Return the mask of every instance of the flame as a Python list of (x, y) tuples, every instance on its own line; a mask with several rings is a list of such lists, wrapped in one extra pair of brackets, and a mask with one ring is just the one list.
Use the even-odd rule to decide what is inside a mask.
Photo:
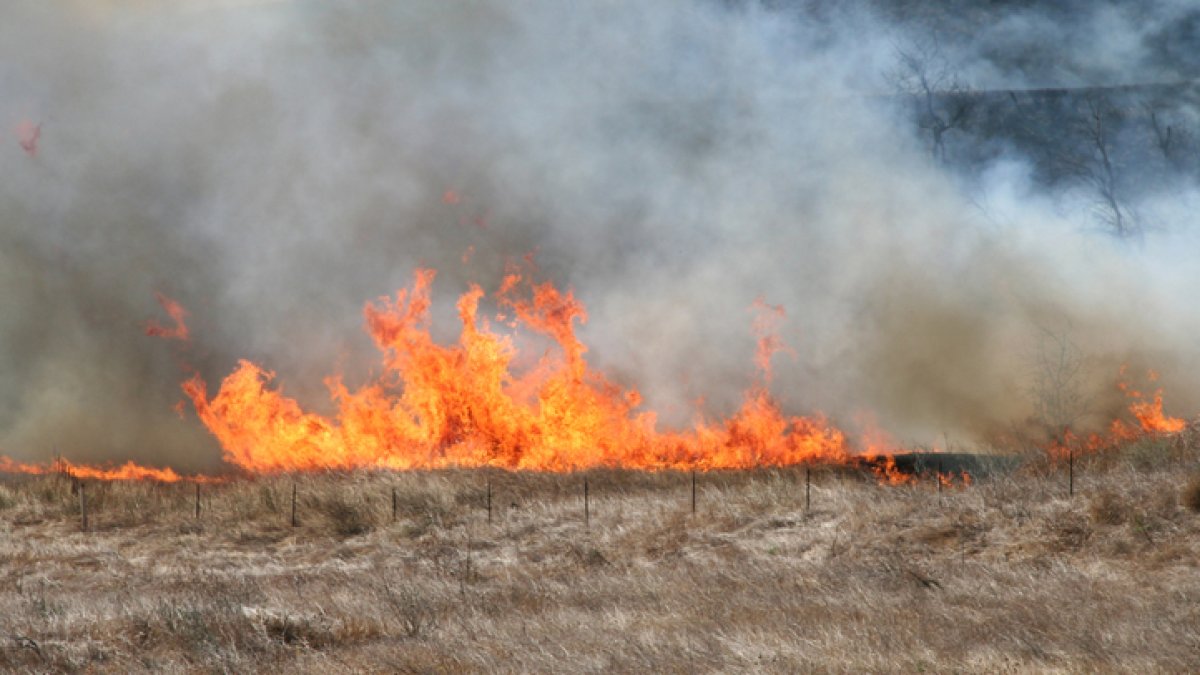
[(751, 307), (756, 313), (752, 328), (757, 340), (755, 363), (765, 384), (769, 384), (772, 378), (771, 359), (777, 353), (790, 350), (779, 335), (779, 325), (785, 316), (785, 312), (783, 306), (767, 304), (763, 298), (759, 296)]
[(336, 375), (325, 380), (337, 413), (328, 417), (309, 412), (272, 385), (275, 373), (243, 360), (210, 399), (205, 381), (195, 374), (182, 385), (202, 421), (221, 443), (227, 461), (252, 472), (371, 467), (396, 469), (486, 466), (557, 471), (599, 466), (655, 469), (676, 468), (712, 469), (786, 465), (810, 461), (844, 461), (850, 454), (845, 436), (821, 416), (795, 417), (784, 415), (767, 390), (770, 356), (781, 343), (760, 329), (758, 362), (764, 381), (747, 392), (741, 408), (726, 421), (711, 421), (699, 416), (690, 430), (659, 432), (654, 412), (641, 410), (640, 392), (622, 387), (589, 366), (575, 326), (587, 322), (586, 309), (570, 290), (562, 291), (549, 282), (538, 283), (511, 265), (495, 297), (507, 323), (548, 338), (555, 347), (523, 370), (514, 367), (520, 356), (511, 335), (498, 334), (478, 314), (484, 291), (473, 284), (456, 304), (462, 329), (456, 344), (438, 345), (430, 335), (430, 291), (436, 272), (418, 269), (411, 287), (364, 306), (366, 329), (383, 355), (383, 375), (353, 391)]
[(145, 325), (145, 334), (149, 336), (158, 337), (186, 342), (191, 338), (185, 320), (188, 314), (181, 304), (162, 293), (156, 293), (156, 298), (158, 302), (172, 319), (174, 326), (167, 327), (154, 320), (147, 321)]
[[(198, 482), (212, 482), (220, 479), (210, 476), (182, 476), (169, 467), (161, 468), (149, 467), (130, 461), (118, 466), (103, 466), (74, 463), (61, 458), (49, 463), (30, 463), (17, 461), (0, 454), (0, 473), (18, 473), (38, 475), (60, 473), (79, 479), (116, 480), (148, 480), (171, 483), (183, 480)], [(144, 329), (145, 335), (186, 342), (191, 338), (185, 320), (189, 314), (180, 303), (161, 293), (156, 293), (156, 299), (171, 319), (173, 325), (167, 326), (153, 320), (147, 321)], [(173, 406), (174, 412), (182, 418), (185, 410), (185, 401), (180, 401)], [(186, 371), (191, 372), (191, 367), (183, 366)]]
[[(1116, 386), (1129, 399), (1127, 410), (1137, 424), (1118, 418), (1110, 422), (1106, 433), (1091, 433), (1084, 437), (1077, 436), (1071, 429), (1065, 429), (1061, 436), (1047, 447), (1048, 456), (1055, 460), (1065, 460), (1073, 453), (1095, 454), (1148, 435), (1166, 435), (1182, 433), (1189, 425), (1186, 420), (1169, 416), (1164, 413), (1163, 389), (1158, 387), (1149, 398), (1129, 380), (1126, 365), (1119, 368)], [(1151, 369), (1146, 376), (1147, 382), (1157, 382), (1158, 374)]]
[(38, 475), (57, 473), (80, 479), (115, 480), (149, 480), (168, 483), (183, 481), (202, 482), (214, 482), (215, 478), (207, 476), (182, 476), (169, 467), (163, 468), (146, 467), (130, 461), (122, 465), (111, 467), (104, 467), (74, 463), (61, 458), (49, 463), (31, 463), (19, 462), (5, 456), (0, 456), (0, 473), (16, 473)]
[(881, 483), (896, 486), (914, 484), (918, 478), (913, 474), (902, 471), (896, 466), (895, 458), (890, 455), (866, 455), (867, 460), (871, 462), (872, 471), (877, 477)]
[[(1149, 400), (1139, 391), (1133, 388), (1132, 384), (1125, 379), (1125, 366), (1120, 371), (1121, 378), (1116, 386), (1131, 400), (1128, 411), (1136, 418), (1143, 432), (1150, 433), (1177, 433), (1183, 431), (1188, 424), (1183, 419), (1166, 416), (1163, 411), (1163, 388), (1157, 388)], [(1158, 374), (1151, 369), (1147, 374), (1147, 382), (1155, 382), (1158, 378)]]
[(937, 472), (936, 477), (942, 488), (950, 488), (954, 487), (955, 481), (959, 481), (962, 487), (971, 487), (973, 479), (969, 472), (964, 470), (958, 473), (952, 472)]

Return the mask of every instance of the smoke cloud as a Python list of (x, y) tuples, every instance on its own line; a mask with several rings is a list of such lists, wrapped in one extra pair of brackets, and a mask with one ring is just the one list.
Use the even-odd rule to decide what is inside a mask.
[[(640, 389), (668, 423), (686, 424), (701, 396), (710, 415), (730, 412), (754, 377), (751, 303), (758, 297), (787, 308), (784, 336), (795, 355), (778, 355), (772, 388), (790, 413), (823, 411), (841, 426), (875, 423), (905, 443), (987, 443), (1033, 418), (1039, 336), (1067, 337), (1083, 357), (1094, 425), (1120, 402), (1112, 381), (1123, 362), (1137, 375), (1154, 366), (1176, 414), (1200, 407), (1200, 387), (1186, 377), (1198, 360), (1196, 237), (1195, 88), (1058, 99), (1052, 115), (1043, 99), (982, 93), (1033, 88), (1185, 83), (1198, 71), (1193, 2), (995, 3), (972, 13), (871, 3), (666, 1), (581, 3), (490, 1), (11, 1), (0, 10), (0, 259), (0, 452), (22, 459), (133, 460), (194, 470), (215, 468), (221, 452), (192, 414), (176, 415), (182, 361), (192, 364), (213, 387), (244, 357), (275, 371), (285, 391), (318, 410), (327, 404), (322, 377), (341, 367), (351, 383), (367, 375), (378, 357), (361, 329), (362, 303), (408, 284), (415, 266), (436, 267), (435, 324), (447, 340), (454, 336), (453, 300), (471, 281), (495, 289), (507, 261), (536, 250), (542, 276), (574, 289), (591, 314), (581, 332), (591, 364)], [(930, 74), (940, 116), (957, 96), (971, 104), (971, 123), (949, 129), (935, 146), (913, 75)], [(190, 311), (188, 347), (144, 336), (146, 320), (166, 318), (154, 294), (175, 298)], [(1091, 119), (1100, 119), (1113, 156), (1109, 172), (1099, 163)], [(1063, 13), (1088, 30), (1062, 37)], [(1029, 129), (1071, 142), (1047, 147)], [(35, 152), (27, 148), (30, 125), (40, 125)], [(1131, 232), (1113, 237), (1114, 213)], [(918, 55), (918, 69), (903, 70), (904, 55)]]

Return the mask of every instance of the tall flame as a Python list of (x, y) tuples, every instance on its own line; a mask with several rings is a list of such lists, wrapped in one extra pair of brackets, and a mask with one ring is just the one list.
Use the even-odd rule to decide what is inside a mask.
[[(418, 269), (411, 287), (364, 307), (366, 328), (383, 355), (383, 375), (353, 391), (337, 375), (325, 381), (338, 411), (331, 418), (303, 410), (299, 403), (270, 386), (275, 374), (244, 360), (210, 400), (205, 382), (195, 375), (182, 385), (204, 424), (219, 439), (228, 461), (255, 473), (318, 468), (484, 466), (560, 471), (597, 466), (648, 468), (727, 468), (792, 464), (812, 460), (836, 461), (848, 457), (846, 438), (821, 417), (785, 417), (766, 390), (765, 381), (748, 392), (739, 411), (721, 423), (699, 418), (691, 430), (659, 432), (655, 413), (639, 410), (642, 398), (636, 389), (625, 389), (589, 367), (575, 326), (587, 321), (586, 309), (570, 290), (563, 292), (550, 283), (535, 283), (519, 270), (509, 269), (497, 294), (498, 304), (512, 314), (509, 323), (549, 338), (557, 347), (521, 373), (512, 366), (518, 355), (511, 336), (497, 334), (478, 314), (483, 289), (473, 285), (457, 302), (462, 331), (456, 344), (439, 345), (430, 336), (430, 291), (436, 272)], [(764, 365), (779, 341), (760, 334), (760, 366)]]

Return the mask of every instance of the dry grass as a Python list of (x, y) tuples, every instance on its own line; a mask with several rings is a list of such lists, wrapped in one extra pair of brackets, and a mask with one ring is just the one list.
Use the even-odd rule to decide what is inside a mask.
[[(202, 515), (195, 520), (192, 485), (88, 484), (92, 531), (80, 532), (77, 499), (64, 477), (8, 478), (0, 486), (0, 670), (7, 672), (598, 672), (825, 671), (860, 672), (1197, 672), (1200, 666), (1200, 517), (1193, 510), (1197, 453), (1190, 448), (1154, 465), (1141, 450), (1129, 456), (1080, 461), (1074, 499), (1067, 499), (1064, 473), (1048, 466), (938, 493), (932, 484), (892, 488), (844, 472), (814, 472), (813, 511), (805, 513), (802, 470), (702, 474), (698, 513), (692, 515), (687, 474), (590, 471), (591, 526), (583, 526), (581, 476), (459, 471), (284, 476), (203, 487)], [(298, 527), (290, 527), (292, 483), (297, 486)], [(493, 486), (493, 523), (486, 522), (486, 481)]]

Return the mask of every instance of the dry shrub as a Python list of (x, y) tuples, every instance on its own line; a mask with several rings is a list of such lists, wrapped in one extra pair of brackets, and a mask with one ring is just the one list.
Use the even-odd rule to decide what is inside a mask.
[(1184, 488), (1181, 497), (1182, 502), (1187, 508), (1200, 513), (1200, 473), (1196, 473), (1191, 478)]
[(610, 564), (609, 560), (600, 549), (588, 544), (580, 544), (576, 542), (572, 542), (568, 544), (568, 557), (578, 564), (587, 567), (604, 566)]
[(1119, 525), (1127, 520), (1129, 513), (1129, 507), (1119, 495), (1112, 491), (1105, 491), (1097, 493), (1092, 499), (1090, 505), (1090, 514), (1093, 522), (1106, 525)]
[(1151, 512), (1158, 517), (1168, 521), (1173, 518), (1178, 510), (1179, 502), (1179, 496), (1175, 491), (1167, 490), (1154, 492), (1150, 499)]
[(367, 505), (350, 501), (338, 495), (334, 495), (321, 501), (320, 510), (336, 534), (343, 537), (364, 534), (373, 529), (375, 525), (375, 520), (373, 512)]
[(383, 598), (392, 611), (400, 634), (405, 637), (415, 639), (425, 637), (439, 626), (440, 613), (433, 599), (423, 594), (420, 588), (414, 584), (391, 585), (386, 583), (382, 585)]
[(326, 617), (308, 617), (270, 614), (263, 617), (261, 621), (263, 629), (268, 637), (286, 645), (297, 645), (317, 650), (324, 650), (372, 641), (381, 637), (383, 633), (379, 625), (371, 620), (353, 617), (334, 619)]
[(1053, 544), (1052, 549), (1062, 551), (1079, 550), (1091, 538), (1092, 530), (1086, 519), (1080, 514), (1065, 512), (1053, 516), (1044, 525), (1045, 532), (1049, 535), (1049, 543)]
[(328, 647), (331, 643), (331, 636), (328, 629), (315, 623), (308, 619), (284, 615), (265, 617), (262, 621), (262, 625), (268, 637), (288, 645), (301, 644), (314, 649), (322, 649)]

